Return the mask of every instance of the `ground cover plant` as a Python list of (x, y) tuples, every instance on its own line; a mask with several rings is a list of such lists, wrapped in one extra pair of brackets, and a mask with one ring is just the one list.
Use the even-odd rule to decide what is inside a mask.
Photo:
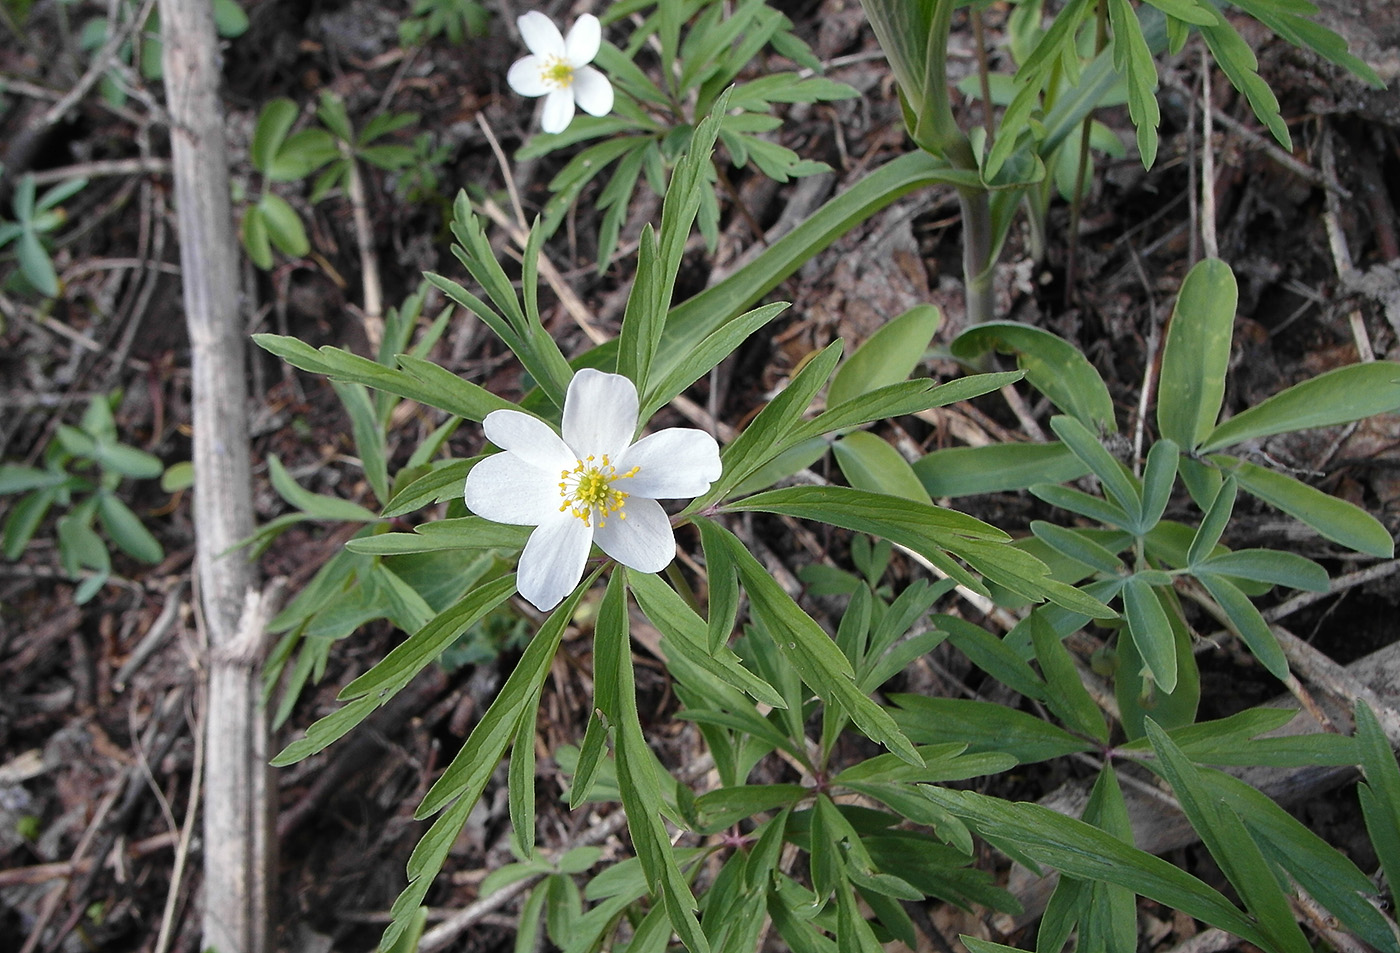
[[(181, 64), (150, 8), (6, 7), (20, 44), (10, 96), (44, 135), (79, 106), (91, 158), (66, 164), (17, 149), (5, 317), (21, 410), (3, 427), (6, 579), (0, 659), (16, 681), (1, 709), (4, 922), (20, 949), (272, 948), (745, 950), (1024, 949), (1400, 949), (1393, 909), (1400, 843), (1400, 716), (1385, 616), (1394, 599), (1390, 451), (1400, 395), (1393, 322), (1395, 125), (1347, 125), (1385, 100), (1385, 55), (1362, 58), (1333, 27), (1375, 44), (1386, 16), (1330, 19), (1307, 3), (874, 1), (805, 12), (769, 4), (625, 0), (594, 12), (422, 4), (384, 14), (377, 34), (354, 3), (304, 21), (316, 37), (273, 57), (328, 56), (299, 87), (234, 78), (286, 12), (268, 3), (222, 9), (237, 175), (222, 188), (239, 221), (254, 372), (260, 526), (197, 559), (205, 591), (220, 560), (254, 561), (276, 580), (246, 604), (242, 650), (216, 645), (213, 596), (187, 591), (193, 495), (216, 484), (189, 432), (202, 371), (148, 329), (168, 290), (168, 220), (155, 81)], [(279, 743), (243, 764), (256, 777), (269, 756), (282, 868), (244, 946), (209, 925), (234, 907), (187, 868), (202, 797), (216, 815), (222, 696), (268, 714)], [(1320, 74), (1352, 91), (1333, 118), (1299, 120), (1299, 89)], [(35, 82), (44, 43), (65, 44), (81, 77), (67, 97)], [(471, 90), (470, 123), (443, 107), (451, 84)], [(140, 193), (141, 229), (117, 229), (114, 210)], [(245, 696), (213, 695), (232, 667)], [(89, 13), (99, 50), (72, 30)]]

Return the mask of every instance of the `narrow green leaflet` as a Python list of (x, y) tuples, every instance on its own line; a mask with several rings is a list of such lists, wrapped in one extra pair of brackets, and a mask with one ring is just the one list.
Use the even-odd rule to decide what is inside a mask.
[(1187, 554), (1187, 566), (1193, 566), (1205, 559), (1211, 554), (1219, 542), (1232, 514), (1238, 490), (1238, 481), (1232, 477), (1226, 479), (1221, 485), (1209, 507), (1193, 538)]
[(499, 409), (518, 409), (514, 404), (468, 382), (458, 380), (461, 386), (445, 394), (406, 372), (388, 368), (376, 362), (330, 346), (316, 349), (295, 338), (271, 334), (257, 334), (252, 336), (255, 343), (298, 368), (339, 380), (353, 381), (434, 407), (469, 420), (479, 421), (492, 411)]
[(1021, 624), (1027, 627), (1048, 688), (1046, 699), (1047, 706), (1076, 731), (1105, 743), (1109, 737), (1109, 729), (1103, 715), (1085, 687), (1068, 651), (1041, 612), (1034, 612)]
[(1091, 825), (1030, 802), (1010, 802), (969, 791), (927, 787), (922, 790), (934, 802), (974, 825), (981, 833), (1012, 844), (1040, 864), (1051, 866), (1070, 876), (1117, 885), (1230, 932), (1265, 949), (1275, 949), (1255, 923), (1214, 889), (1168, 862), (1140, 850)]
[(474, 457), (463, 460), (446, 461), (436, 465), (428, 472), (414, 479), (395, 493), (384, 508), (383, 518), (392, 518), (410, 513), (430, 504), (463, 497), (466, 474), (483, 457)]
[(1325, 569), (1313, 561), (1294, 553), (1263, 549), (1245, 549), (1213, 556), (1199, 561), (1192, 566), (1193, 571), (1198, 569), (1242, 579), (1316, 592), (1328, 592), (1330, 581)]
[(346, 703), (344, 707), (312, 724), (307, 730), (305, 737), (290, 744), (271, 761), (275, 767), (295, 763), (322, 750), (345, 734), (377, 708), (386, 703), (424, 668), (440, 655), (462, 632), (500, 605), (516, 590), (514, 576), (508, 576), (483, 585), (434, 618), (367, 672), (355, 679), (340, 692), (339, 699)]
[(1011, 755), (1020, 763), (1032, 763), (1092, 749), (1091, 744), (1044, 720), (1001, 704), (964, 699), (942, 698), (896, 693), (889, 698), (900, 708), (891, 713), (910, 740), (918, 744), (952, 741), (966, 742), (968, 753), (997, 752)]
[(1057, 416), (1050, 419), (1051, 430), (1097, 475), (1106, 492), (1129, 517), (1138, 533), (1143, 532), (1143, 507), (1139, 489), (1120, 463), (1106, 450), (1095, 434), (1074, 417)]
[(1231, 626), (1270, 673), (1282, 680), (1288, 677), (1288, 661), (1276, 638), (1258, 610), (1235, 584), (1223, 576), (1205, 570), (1193, 570), (1193, 574), (1202, 584), (1225, 613)]
[(1145, 731), (1159, 758), (1154, 764), (1169, 782), (1180, 806), (1223, 872), (1239, 894), (1246, 907), (1257, 919), (1259, 928), (1268, 939), (1266, 948), (1284, 953), (1308, 953), (1312, 949), (1294, 919), (1288, 900), (1263, 855), (1235, 811), (1212, 796), (1198, 770), (1155, 722), (1148, 720)]
[(347, 382), (331, 381), (332, 385), (351, 418), (353, 437), (367, 481), (381, 504), (387, 503), (389, 496), (389, 482), (384, 439), (373, 404), (364, 385)]
[(922, 760), (890, 716), (857, 687), (850, 664), (831, 639), (812, 618), (800, 609), (735, 536), (720, 529), (748, 593), (753, 611), (771, 634), (783, 657), (789, 661), (812, 690), (828, 703), (839, 706), (865, 735), (912, 764), (922, 765)]
[(1208, 258), (1191, 269), (1181, 287), (1164, 344), (1157, 394), (1157, 423), (1160, 434), (1176, 443), (1183, 451), (1193, 451), (1207, 438), (1219, 416), (1223, 400), (1238, 291), (1233, 273), (1223, 261)]
[(378, 516), (358, 504), (346, 499), (313, 493), (300, 486), (285, 469), (276, 456), (269, 454), (268, 459), (269, 477), (274, 487), (286, 502), (315, 519), (355, 522), (378, 522)]
[(1150, 717), (1169, 731), (1194, 724), (1201, 695), (1200, 674), (1193, 651), (1192, 635), (1183, 621), (1180, 603), (1172, 589), (1151, 587), (1149, 594), (1158, 601), (1174, 644), (1176, 683), (1172, 691), (1167, 691), (1153, 679), (1151, 670), (1144, 662), (1134, 637), (1120, 637), (1117, 644), (1118, 666), (1113, 682), (1124, 732), (1129, 739), (1143, 738), (1146, 720)]
[(494, 523), (474, 515), (422, 524), (412, 533), (384, 533), (356, 538), (345, 545), (350, 552), (380, 556), (443, 551), (518, 550), (523, 547), (533, 527)]
[(1385, 360), (1336, 368), (1291, 387), (1242, 412), (1214, 428), (1201, 445), (1201, 452), (1210, 452), (1249, 440), (1286, 432), (1346, 423), (1376, 414), (1392, 412), (1400, 407), (1400, 363)]
[(752, 334), (773, 320), (790, 306), (787, 302), (775, 302), (747, 312), (717, 329), (693, 348), (682, 363), (676, 364), (660, 379), (652, 379), (649, 390), (641, 402), (639, 419), (645, 420), (731, 354)]
[(1124, 611), (1132, 641), (1149, 669), (1155, 682), (1166, 692), (1170, 693), (1175, 689), (1177, 681), (1177, 660), (1174, 635), (1166, 614), (1150, 585), (1135, 575), (1127, 580), (1123, 590)]
[(1392, 901), (1400, 895), (1400, 769), (1388, 739), (1368, 703), (1358, 698), (1355, 709), (1356, 735), (1361, 748), (1360, 764), (1366, 780), (1357, 788), (1367, 829), (1391, 889)]
[(1154, 164), (1158, 146), (1157, 126), (1160, 122), (1160, 110), (1156, 101), (1157, 69), (1136, 12), (1127, 0), (1108, 0), (1108, 14), (1113, 36), (1112, 48), (1115, 68), (1127, 84), (1129, 112), (1137, 133), (1137, 144), (1144, 167), (1149, 168)]
[(1227, 20), (1222, 19), (1218, 24), (1198, 27), (1216, 61), (1233, 85), (1246, 96), (1257, 118), (1266, 125), (1279, 143), (1288, 151), (1292, 148), (1291, 135), (1281, 115), (1279, 104), (1271, 88), (1257, 73), (1258, 61), (1252, 49)]
[(1232, 475), (1246, 491), (1311, 526), (1324, 537), (1358, 551), (1382, 558), (1394, 556), (1394, 544), (1389, 532), (1376, 518), (1355, 505), (1332, 496), (1286, 475), (1226, 455), (1214, 455), (1209, 459), (1226, 473)]

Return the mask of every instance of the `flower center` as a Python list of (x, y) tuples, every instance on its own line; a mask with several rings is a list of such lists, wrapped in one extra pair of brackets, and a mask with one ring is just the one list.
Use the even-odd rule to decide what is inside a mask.
[(619, 474), (605, 453), (599, 463), (592, 454), (577, 461), (575, 467), (561, 471), (559, 490), (562, 501), (559, 512), (569, 511), (588, 526), (595, 516), (600, 527), (606, 525), (606, 518), (614, 513), (621, 519), (626, 520), (624, 508), (628, 493), (613, 486), (616, 480), (635, 476), (640, 470), (639, 465)]
[(544, 83), (558, 89), (566, 89), (572, 85), (574, 74), (573, 68), (567, 61), (560, 57), (554, 56), (545, 60), (541, 67), (541, 78)]

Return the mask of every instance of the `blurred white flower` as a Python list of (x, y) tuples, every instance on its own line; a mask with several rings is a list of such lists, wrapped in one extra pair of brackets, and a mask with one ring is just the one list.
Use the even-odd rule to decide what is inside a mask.
[(517, 575), (519, 594), (541, 611), (553, 609), (579, 584), (592, 542), (622, 565), (644, 572), (657, 573), (675, 557), (675, 540), (670, 521), (657, 499), (691, 498), (704, 493), (722, 472), (717, 444), (712, 436), (696, 429), (667, 428), (632, 443), (637, 424), (639, 402), (635, 385), (624, 376), (584, 368), (573, 377), (566, 394), (561, 436), (541, 420), (519, 411), (499, 410), (486, 415), (483, 425), (487, 438), (504, 451), (476, 463), (466, 479), (465, 503), (473, 513), (495, 522), (535, 526), (521, 555)]
[(573, 117), (575, 104), (591, 115), (603, 116), (613, 108), (614, 94), (609, 80), (599, 71), (588, 65), (598, 53), (601, 40), (601, 27), (597, 18), (589, 13), (580, 16), (565, 38), (547, 16), (536, 10), (519, 17), (517, 22), (522, 38), (531, 54), (516, 61), (508, 71), (507, 82), (515, 92), (528, 97), (546, 96), (541, 119), (541, 129), (547, 133), (560, 133), (566, 129)]

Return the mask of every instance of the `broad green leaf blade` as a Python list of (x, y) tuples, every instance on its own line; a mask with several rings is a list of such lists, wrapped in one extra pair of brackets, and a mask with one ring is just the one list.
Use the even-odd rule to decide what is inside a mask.
[(1200, 674), (1193, 652), (1192, 636), (1182, 617), (1180, 602), (1172, 589), (1152, 587), (1151, 593), (1159, 603), (1173, 638), (1176, 670), (1176, 685), (1169, 693), (1153, 680), (1133, 637), (1120, 638), (1117, 644), (1118, 666), (1113, 683), (1125, 734), (1130, 739), (1143, 738), (1147, 717), (1169, 730), (1194, 724), (1201, 695)]
[(164, 557), (164, 551), (161, 545), (131, 509), (114, 495), (108, 492), (98, 493), (98, 514), (104, 529), (113, 542), (126, 553), (139, 561), (151, 564), (159, 563)]
[(892, 714), (910, 740), (918, 744), (931, 744), (950, 741), (965, 742), (969, 753), (996, 752), (1012, 755), (1020, 763), (1033, 763), (1093, 749), (1091, 744), (1044, 720), (1001, 704), (965, 699), (941, 698), (918, 695), (896, 694), (889, 697), (900, 708)]
[(828, 405), (834, 407), (850, 399), (883, 386), (905, 380), (920, 362), (941, 321), (941, 313), (932, 305), (921, 305), (910, 309), (876, 330), (836, 371), (828, 391)]
[(1311, 526), (1324, 537), (1355, 550), (1382, 558), (1394, 556), (1394, 544), (1389, 532), (1376, 518), (1353, 504), (1330, 495), (1288, 476), (1228, 456), (1216, 455), (1210, 459), (1225, 472), (1233, 476), (1246, 491)]
[(928, 501), (929, 497), (910, 465), (899, 452), (886, 441), (868, 431), (855, 431), (834, 442), (831, 449), (844, 476), (853, 487), (922, 503)]
[(1246, 907), (1258, 919), (1259, 929), (1271, 940), (1268, 947), (1289, 953), (1310, 953), (1311, 948), (1294, 919), (1288, 901), (1275, 875), (1235, 811), (1212, 796), (1198, 770), (1155, 722), (1147, 720), (1146, 733), (1158, 757), (1154, 765), (1169, 782), (1180, 806), (1223, 872), (1239, 894)]
[(1109, 736), (1108, 726), (1101, 712), (1083, 684), (1071, 657), (1060, 638), (1046, 621), (1042, 610), (1032, 613), (1023, 623), (1028, 629), (1048, 687), (1046, 703), (1056, 714), (1075, 730), (1106, 743)]
[(1060, 483), (1077, 479), (1088, 472), (1088, 467), (1060, 442), (1041, 443), (992, 444), (980, 447), (957, 447), (931, 452), (913, 464), (914, 471), (930, 496), (937, 498), (1020, 490), (1037, 483)]
[(1245, 549), (1210, 557), (1200, 561), (1193, 567), (1228, 576), (1308, 591), (1327, 592), (1330, 587), (1330, 581), (1325, 569), (1313, 561), (1294, 553), (1263, 549)]
[(275, 158), (298, 115), (297, 105), (291, 99), (279, 98), (266, 103), (259, 114), (249, 149), (249, 156), (255, 168), (266, 175), (271, 171)]
[(1201, 452), (1208, 452), (1273, 434), (1346, 423), (1380, 413), (1394, 412), (1400, 405), (1400, 363), (1385, 361), (1339, 367), (1293, 386), (1244, 411), (1214, 428), (1201, 446)]
[(268, 238), (277, 249), (292, 258), (300, 258), (310, 253), (310, 243), (299, 216), (289, 203), (274, 193), (269, 192), (263, 195), (258, 204), (267, 232)]
[(650, 391), (640, 404), (639, 419), (646, 420), (659, 409), (734, 352), (748, 337), (771, 321), (790, 306), (785, 302), (777, 302), (749, 311), (718, 329), (699, 343), (686, 357), (683, 363), (674, 365), (660, 380), (653, 375)]
[(1164, 345), (1157, 395), (1157, 426), (1162, 436), (1172, 440), (1185, 452), (1196, 450), (1210, 433), (1220, 413), (1223, 400), (1237, 298), (1237, 286), (1231, 269), (1219, 259), (1207, 259), (1193, 267), (1182, 284)]
[(1027, 381), (1048, 397), (1055, 406), (1092, 430), (1109, 434), (1117, 430), (1112, 399), (1100, 375), (1077, 348), (1052, 333), (1017, 322), (998, 322), (973, 326), (953, 340), (950, 351), (961, 360), (972, 361), (991, 350), (1016, 355), (1018, 367), (1024, 371)]

